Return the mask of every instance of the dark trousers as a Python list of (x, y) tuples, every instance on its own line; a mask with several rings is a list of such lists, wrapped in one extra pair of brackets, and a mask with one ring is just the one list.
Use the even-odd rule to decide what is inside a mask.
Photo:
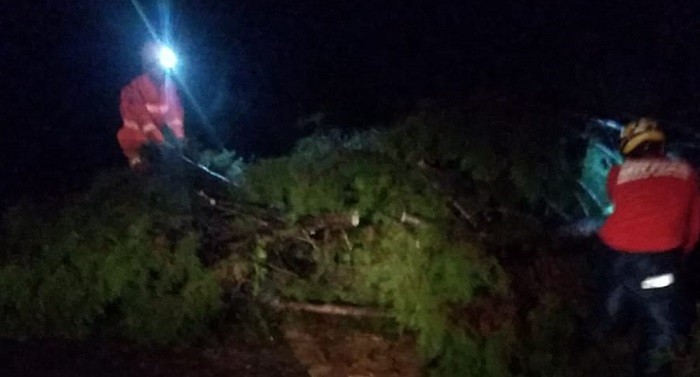
[[(650, 254), (635, 254), (616, 251), (601, 245), (598, 255), (597, 279), (599, 286), (599, 301), (596, 312), (597, 332), (604, 334), (617, 325), (639, 323), (643, 332), (642, 341), (638, 349), (635, 368), (637, 376), (671, 376), (671, 356), (673, 348), (688, 335), (695, 318), (694, 303), (686, 292), (681, 265), (682, 253), (676, 250)], [(673, 273), (674, 283), (664, 287), (643, 289), (642, 283), (646, 278)]]

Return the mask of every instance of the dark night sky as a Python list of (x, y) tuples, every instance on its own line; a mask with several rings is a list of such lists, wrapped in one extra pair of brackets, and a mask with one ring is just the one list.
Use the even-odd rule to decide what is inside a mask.
[[(689, 123), (697, 113), (700, 59), (700, 15), (694, 2), (503, 1), (413, 0), (360, 1), (301, 0), (176, 1), (159, 2), (170, 5), (172, 37), (183, 62), (180, 76), (201, 106), (212, 127), (204, 125), (188, 101), (188, 132), (213, 145), (221, 142), (247, 155), (267, 155), (284, 152), (302, 132), (294, 126), (297, 118), (318, 111), (329, 111), (345, 124), (371, 124), (408, 109), (418, 100), (432, 98), (454, 102), (483, 90), (534, 98), (554, 106), (605, 116), (646, 112)], [(138, 48), (149, 36), (130, 1), (29, 1), (5, 7), (0, 18), (3, 41), (0, 45), (1, 98), (0, 115), (0, 192), (7, 197), (18, 193), (50, 191), (81, 184), (98, 170), (123, 164), (114, 136), (119, 125), (118, 90), (139, 72)], [(160, 31), (164, 25), (157, 2), (143, 0), (144, 10)]]

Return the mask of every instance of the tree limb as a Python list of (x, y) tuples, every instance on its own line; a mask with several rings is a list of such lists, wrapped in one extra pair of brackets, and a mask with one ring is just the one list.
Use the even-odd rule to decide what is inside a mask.
[(389, 316), (386, 312), (378, 309), (344, 305), (324, 304), (315, 304), (280, 300), (279, 298), (275, 298), (266, 302), (265, 303), (274, 309), (281, 311), (295, 311), (310, 312), (320, 314), (346, 316), (361, 318), (380, 318)]

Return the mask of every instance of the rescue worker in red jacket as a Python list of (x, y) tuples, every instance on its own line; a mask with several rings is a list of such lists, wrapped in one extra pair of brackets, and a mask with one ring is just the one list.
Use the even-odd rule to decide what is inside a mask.
[(681, 265), (685, 255), (694, 249), (700, 235), (700, 199), (696, 172), (689, 164), (681, 160), (667, 157), (665, 151), (665, 135), (653, 119), (642, 118), (627, 125), (622, 132), (620, 150), (625, 158), (622, 164), (611, 169), (607, 181), (607, 190), (614, 209), (598, 232), (602, 245), (603, 276), (602, 301), (599, 310), (600, 330), (606, 331), (623, 319), (641, 321), (643, 336), (635, 367), (637, 376), (671, 376), (670, 356), (674, 346), (688, 334), (694, 318), (694, 302), (686, 295), (682, 282)]
[(152, 42), (146, 44), (141, 51), (141, 55), (144, 73), (133, 80), (121, 90), (120, 101), (120, 110), (123, 121), (123, 125), (117, 133), (118, 142), (131, 168), (137, 171), (145, 169), (145, 162), (142, 153), (142, 148), (150, 142), (161, 146), (165, 140), (163, 133), (166, 126), (180, 146), (185, 140), (184, 123), (184, 112), (175, 86), (168, 74), (168, 69), (161, 64), (162, 55), (164, 46)]

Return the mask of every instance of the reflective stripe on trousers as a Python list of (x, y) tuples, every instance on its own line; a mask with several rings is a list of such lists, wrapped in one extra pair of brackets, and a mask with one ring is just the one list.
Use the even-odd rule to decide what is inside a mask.
[(599, 303), (596, 309), (597, 330), (604, 333), (619, 325), (630, 324), (634, 321), (640, 324), (643, 331), (643, 340), (637, 352), (635, 368), (638, 376), (670, 376), (670, 360), (671, 352), (675, 345), (687, 336), (694, 320), (694, 304), (685, 291), (680, 267), (681, 253), (676, 251), (650, 254), (635, 254), (615, 251), (605, 247), (597, 253), (600, 264), (598, 269)]

